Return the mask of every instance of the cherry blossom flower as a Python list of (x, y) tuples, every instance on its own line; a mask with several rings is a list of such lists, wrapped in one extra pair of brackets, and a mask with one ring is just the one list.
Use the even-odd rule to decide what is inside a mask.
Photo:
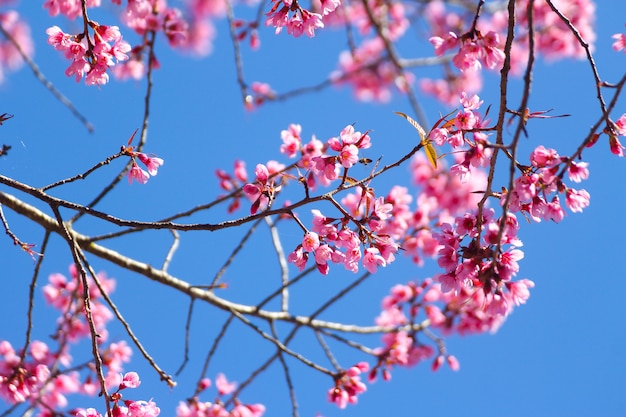
[(140, 380), (138, 374), (135, 372), (127, 372), (123, 377), (123, 379), (119, 386), (119, 390), (126, 388), (137, 388), (140, 384)]
[(135, 180), (142, 184), (146, 184), (149, 178), (149, 173), (139, 167), (137, 163), (133, 160), (131, 168), (128, 172), (128, 180), (131, 185), (134, 179)]
[(163, 165), (163, 159), (156, 157), (150, 157), (143, 153), (137, 153), (136, 155), (139, 160), (146, 166), (148, 173), (152, 176), (156, 176), (158, 168)]
[(243, 190), (250, 199), (254, 201), (249, 212), (254, 215), (262, 204), (270, 204), (276, 193), (280, 191), (281, 186), (275, 184), (274, 180), (270, 178), (270, 173), (267, 166), (262, 164), (257, 164), (255, 171), (256, 179), (255, 183), (248, 183), (244, 185)]
[(228, 382), (228, 381), (223, 373), (219, 373), (216, 377), (215, 381), (215, 385), (218, 390), (218, 395), (227, 395), (231, 393), (235, 390), (237, 386), (237, 382)]
[(615, 41), (612, 45), (613, 49), (618, 52), (622, 51), (626, 52), (626, 34), (615, 34), (611, 37), (616, 40)]
[(365, 253), (363, 257), (363, 265), (369, 272), (374, 273), (377, 271), (377, 266), (386, 266), (386, 262), (384, 258), (380, 255), (380, 251), (374, 247), (365, 249)]

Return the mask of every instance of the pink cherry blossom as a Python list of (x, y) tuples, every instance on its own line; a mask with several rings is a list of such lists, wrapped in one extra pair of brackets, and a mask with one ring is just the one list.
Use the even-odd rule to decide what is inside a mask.
[(150, 175), (153, 176), (157, 175), (158, 167), (162, 166), (164, 161), (160, 158), (156, 157), (151, 157), (143, 153), (137, 153), (138, 158), (146, 167)]
[(589, 193), (585, 190), (576, 190), (569, 187), (566, 191), (566, 204), (569, 209), (573, 212), (582, 212), (589, 204), (590, 197)]
[(313, 232), (310, 232), (306, 233), (302, 241), (302, 249), (308, 252), (312, 252), (316, 250), (320, 245), (319, 235), (317, 233)]
[(218, 395), (227, 395), (231, 393), (235, 390), (237, 386), (237, 382), (228, 382), (228, 381), (223, 373), (219, 373), (216, 377), (215, 381), (215, 385), (218, 390)]
[(587, 179), (589, 176), (588, 163), (584, 162), (576, 162), (572, 161), (568, 168), (568, 175), (569, 179), (577, 183), (579, 183), (583, 180)]
[(376, 248), (373, 247), (365, 249), (363, 257), (363, 265), (366, 269), (372, 273), (376, 272), (378, 266), (386, 266), (386, 262), (380, 254), (380, 251)]
[(128, 178), (130, 185), (135, 180), (142, 184), (146, 184), (149, 178), (149, 173), (139, 167), (135, 161), (133, 161), (131, 168), (128, 172)]
[(119, 389), (130, 388), (137, 388), (140, 384), (140, 380), (138, 374), (135, 372), (127, 372), (123, 377), (122, 381), (119, 386)]
[(612, 45), (613, 49), (618, 52), (622, 51), (626, 52), (626, 34), (615, 34), (611, 37), (616, 40), (615, 41)]
[(301, 132), (301, 126), (296, 124), (290, 124), (287, 130), (281, 131), (281, 138), (284, 144), (280, 146), (280, 152), (284, 154), (289, 158), (295, 157), (297, 153), (300, 149), (302, 145)]
[(308, 260), (308, 251), (307, 253), (300, 244), (294, 251), (289, 254), (287, 258), (288, 262), (292, 263), (301, 271), (304, 269)]

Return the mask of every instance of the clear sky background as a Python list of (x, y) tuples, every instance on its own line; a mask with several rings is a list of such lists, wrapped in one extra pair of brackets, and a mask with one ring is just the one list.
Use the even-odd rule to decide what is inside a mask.
[[(626, 416), (626, 281), (625, 262), (626, 162), (611, 154), (604, 139), (584, 154), (592, 175), (582, 185), (591, 195), (591, 204), (581, 215), (569, 212), (562, 223), (521, 224), (525, 255), (518, 278), (531, 278), (536, 284), (527, 305), (517, 308), (497, 334), (447, 338), (447, 349), (461, 361), (461, 371), (430, 372), (429, 364), (394, 371), (392, 382), (377, 381), (359, 399), (359, 405), (341, 411), (325, 399), (332, 380), (294, 363), (300, 416), (378, 417), (383, 416)], [(235, 79), (232, 47), (223, 21), (218, 21), (214, 52), (203, 60), (174, 53), (162, 41), (157, 51), (162, 67), (156, 72), (147, 150), (165, 159), (164, 167), (145, 186), (122, 184), (98, 208), (124, 218), (154, 220), (211, 200), (220, 193), (214, 173), (217, 168), (231, 170), (234, 159), (246, 160), (250, 175), (256, 163), (274, 159), (287, 162), (278, 152), (280, 133), (290, 123), (302, 124), (304, 139), (314, 134), (324, 141), (352, 122), (361, 131), (372, 130), (373, 145), (365, 155), (388, 163), (413, 148), (416, 133), (392, 111), (410, 112), (406, 99), (398, 95), (385, 105), (355, 102), (349, 88), (333, 88), (245, 112)], [(141, 123), (145, 82), (113, 82), (101, 88), (87, 87), (63, 76), (67, 62), (46, 44), (45, 28), (55, 24), (70, 28), (66, 21), (49, 18), (38, 2), (28, 0), (17, 7), (30, 23), (36, 45), (36, 61), (43, 72), (95, 124), (96, 132), (89, 135), (26, 69), (10, 75), (0, 89), (0, 111), (16, 115), (0, 129), (0, 142), (13, 146), (8, 157), (0, 159), (0, 172), (37, 187), (76, 174), (117, 151)], [(530, 110), (553, 110), (574, 116), (529, 124), (530, 137), (522, 146), (522, 156), (539, 144), (557, 148), (562, 155), (571, 154), (599, 115), (591, 73), (585, 61), (539, 62)], [(173, 374), (182, 361), (187, 302), (182, 296), (92, 257), (92, 265), (118, 280), (114, 298), (159, 365)], [(268, 82), (278, 91), (318, 83), (336, 68), (336, 55), (345, 45), (334, 31), (322, 32), (313, 39), (273, 35), (273, 30), (261, 29), (262, 50), (253, 53), (244, 47), (244, 70), (248, 80)], [(225, 317), (206, 306), (199, 307), (193, 320), (191, 362), (178, 378), (179, 387), (170, 391), (137, 355), (128, 370), (139, 370), (143, 384), (131, 397), (155, 400), (164, 416), (172, 416), (179, 401), (191, 395), (201, 362)], [(18, 345), (23, 341), (27, 295), (33, 260), (14, 247), (8, 237), (1, 240), (0, 338)], [(244, 231), (186, 233), (169, 272), (197, 284), (209, 282)], [(435, 261), (420, 269), (403, 259), (380, 272), (328, 316), (364, 325), (372, 324), (380, 309), (380, 301), (393, 285), (432, 276), (438, 271)], [(235, 301), (251, 301), (272, 282), (277, 282), (275, 260), (267, 253), (268, 235), (261, 233), (226, 276)], [(241, 329), (228, 337), (208, 373), (212, 380), (219, 371), (239, 382), (273, 350), (248, 330)], [(626, 3), (598, 1), (596, 59), (603, 79), (616, 82), (626, 68), (626, 55), (611, 51), (612, 34), (625, 31)], [(288, 395), (280, 370), (276, 365), (240, 396), (244, 402), (266, 404), (268, 417), (290, 414)], [(112, 247), (159, 266), (171, 241), (167, 231), (110, 242)], [(329, 276), (312, 279), (294, 297), (304, 311), (349, 282), (353, 277), (334, 267)], [(120, 160), (83, 182), (55, 190), (54, 195), (85, 203), (124, 166)], [(56, 236), (42, 266), (43, 278), (54, 272), (66, 273), (71, 258), (66, 245)], [(55, 319), (37, 294), (35, 337), (46, 341)], [(5, 209), (14, 231), (26, 242), (39, 243), (43, 233)], [(409, 185), (408, 168), (402, 166), (376, 186), (380, 193), (396, 183)], [(498, 102), (496, 76), (489, 76), (481, 96), (486, 104)], [(452, 110), (424, 97), (423, 102), (431, 122)], [(223, 207), (193, 218), (189, 222), (216, 222), (229, 218)], [(79, 231), (95, 234), (109, 229), (105, 224), (85, 222), (76, 224)], [(92, 17), (102, 23), (115, 21), (109, 6)], [(291, 228), (282, 243), (291, 249), (300, 236)], [(82, 399), (73, 405), (93, 406), (103, 412), (103, 401)], [(112, 339), (127, 339), (120, 325), (111, 325)], [(303, 350), (316, 341), (302, 336), (293, 346)], [(339, 356), (345, 368), (360, 359)], [(75, 360), (87, 359), (90, 352), (75, 350)], [(215, 390), (200, 398), (210, 402)], [(624, 99), (618, 115), (626, 111)]]

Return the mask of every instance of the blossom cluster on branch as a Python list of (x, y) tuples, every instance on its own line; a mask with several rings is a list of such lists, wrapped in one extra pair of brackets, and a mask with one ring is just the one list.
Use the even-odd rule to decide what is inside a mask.
[[(123, 370), (135, 348), (171, 388), (176, 383), (150, 356), (110, 298), (116, 282), (103, 273), (95, 274), (86, 254), (92, 254), (186, 295), (190, 301), (189, 321), (194, 302), (205, 302), (229, 315), (207, 356), (206, 364), (192, 394), (175, 409), (176, 417), (262, 417), (266, 405), (240, 401), (240, 394), (270, 363), (281, 362), (295, 415), (299, 414), (286, 357), (329, 378), (325, 399), (341, 409), (355, 403), (379, 377), (388, 382), (396, 369), (428, 362), (432, 370), (461, 368), (458, 358), (447, 349), (444, 337), (497, 331), (514, 309), (526, 303), (536, 282), (522, 276), (520, 262), (524, 257), (519, 231), (525, 222), (563, 222), (567, 210), (578, 214), (590, 205), (590, 193), (579, 185), (590, 177), (587, 150), (603, 140), (607, 156), (625, 156), (626, 114), (617, 117), (617, 101), (626, 83), (626, 76), (614, 83), (601, 79), (592, 55), (594, 46), (594, 3), (590, 0), (478, 2), (343, 0), (285, 0), (237, 5), (228, 0), (190, 0), (178, 9), (164, 0), (110, 0), (121, 25), (96, 23), (89, 15), (109, 0), (44, 0), (43, 6), (51, 17), (62, 16), (80, 23), (78, 32), (67, 32), (56, 24), (45, 31), (48, 43), (70, 63), (64, 74), (88, 85), (103, 86), (115, 78), (147, 79), (144, 119), (138, 145), (131, 145), (137, 130), (119, 151), (80, 174), (37, 188), (0, 174), (2, 186), (25, 193), (45, 210), (0, 191), (0, 222), (13, 243), (40, 263), (50, 234), (58, 234), (69, 247), (73, 262), (68, 276), (52, 273), (43, 289), (44, 299), (59, 315), (51, 343), (31, 339), (32, 322), (30, 309), (24, 346), (0, 339), (0, 398), (14, 410), (21, 406), (41, 417), (54, 417), (65, 413), (80, 417), (157, 417), (161, 411), (156, 401), (128, 399), (140, 384), (139, 374)], [(418, 120), (424, 120), (415, 87), (456, 108), (425, 129), (408, 114), (397, 112), (418, 131), (412, 144), (396, 161), (370, 160), (380, 134), (346, 125), (325, 141), (302, 135), (302, 126), (293, 122), (281, 132), (276, 152), (289, 161), (254, 161), (254, 175), (248, 175), (245, 161), (235, 160), (233, 171), (214, 169), (219, 186), (226, 194), (159, 221), (124, 219), (95, 207), (124, 179), (145, 185), (164, 163), (164, 159), (142, 151), (146, 142), (152, 86), (151, 72), (164, 65), (155, 54), (161, 38), (172, 48), (201, 55), (209, 53), (216, 32), (212, 20), (227, 17), (243, 104), (247, 110), (332, 85), (349, 85), (359, 100), (389, 101), (396, 90), (407, 97)], [(210, 285), (194, 285), (167, 272), (179, 243), (178, 231), (218, 231), (251, 224), (250, 235), (262, 222), (268, 227), (281, 272), (280, 287), (254, 306), (236, 303), (220, 278), (244, 245), (249, 244), (245, 235)], [(533, 65), (536, 57), (588, 59), (599, 103), (598, 120), (572, 151), (538, 144), (523, 155), (519, 144), (531, 122), (568, 115), (551, 116), (547, 110), (529, 110)], [(247, 38), (252, 49), (259, 50), (264, 26), (275, 34), (314, 37), (324, 30), (341, 28), (346, 34), (348, 49), (339, 52), (337, 67), (321, 84), (280, 94), (266, 83), (245, 80), (240, 45)], [(317, 316), (375, 273), (404, 257), (418, 267), (429, 261), (438, 268), (434, 274), (396, 283), (381, 300), (381, 309), (372, 326), (357, 326), (320, 320)], [(276, 353), (239, 385), (219, 372), (214, 383), (217, 393), (212, 401), (205, 400), (213, 383), (205, 376), (209, 361), (232, 322), (237, 320), (269, 343)], [(318, 280), (340, 268), (360, 276), (309, 316), (299, 316), (288, 300), (292, 285), (307, 275)], [(15, 10), (0, 12), (0, 76), (26, 61), (40, 79), (45, 79), (34, 64), (30, 29)], [(167, 230), (175, 237), (160, 268), (107, 248), (101, 241), (150, 230)], [(128, 157), (125, 167), (91, 202), (82, 204), (57, 197), (48, 191), (83, 179), (121, 156)], [(41, 254), (12, 231), (2, 208), (7, 207), (46, 230)], [(299, 329), (315, 334), (332, 369), (296, 350), (289, 343)], [(182, 223), (181, 219), (223, 203), (231, 217), (244, 208), (242, 216), (218, 223)], [(499, 72), (501, 100), (486, 104), (478, 95), (483, 69)], [(425, 57), (410, 58), (399, 53), (416, 23), (423, 24)], [(108, 235), (86, 236), (74, 227), (82, 215), (114, 227)], [(332, 338), (363, 356), (342, 367), (323, 338)], [(407, 168), (407, 180), (382, 191), (377, 179), (392, 169)], [(105, 407), (71, 408), (68, 395), (103, 396)], [(525, 74), (518, 108), (509, 102), (509, 76)], [(108, 326), (114, 319), (122, 324), (132, 343), (110, 340)], [(352, 333), (378, 334), (374, 348), (351, 339)], [(615, 53), (626, 51), (626, 34), (615, 34), (610, 42)], [(438, 67), (440, 79), (426, 79), (414, 69), (423, 66)], [(91, 346), (91, 355), (81, 361), (73, 359), (80, 342)], [(240, 7), (259, 7), (251, 20), (236, 17)], [(274, 311), (265, 305), (279, 298), (281, 306)], [(274, 324), (294, 326), (288, 336)], [(278, 225), (298, 230), (281, 236)], [(3, 144), (0, 157), (6, 157), (11, 146)], [(0, 125), (13, 116), (3, 112)], [(606, 90), (616, 93), (610, 101)]]

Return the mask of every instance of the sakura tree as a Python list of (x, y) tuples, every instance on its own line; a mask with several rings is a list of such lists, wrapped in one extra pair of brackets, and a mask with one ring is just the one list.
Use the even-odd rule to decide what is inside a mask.
[[(574, 318), (571, 301), (587, 314), (601, 306), (608, 317), (622, 282), (612, 282), (605, 301), (590, 296), (603, 279), (580, 286), (549, 271), (605, 263), (616, 242), (602, 226), (603, 240), (589, 236), (581, 253), (606, 252), (588, 261), (574, 255), (575, 240), (558, 236), (564, 229), (581, 236), (585, 216), (621, 224), (614, 207), (624, 208), (625, 188), (614, 172), (622, 172), (626, 118), (623, 100), (626, 7), (583, 0), (437, 1), (276, 1), (52, 0), (23, 2), (0, 0), (0, 70), (4, 99), (0, 111), (0, 220), (5, 231), (0, 358), (0, 415), (77, 416), (187, 416), (340, 415), (403, 415), (424, 382), (441, 374), (494, 361), (501, 339), (481, 337), (487, 347), (478, 355), (463, 355), (467, 337), (523, 328), (525, 307), (545, 283), (554, 282), (563, 298), (550, 301)], [(484, 403), (503, 393), (505, 383), (484, 379), (467, 388)], [(591, 216), (594, 189), (616, 204)], [(441, 398), (421, 398), (420, 407), (456, 398), (457, 392), (441, 392)], [(502, 379), (515, 379), (502, 363)], [(596, 174), (601, 188), (586, 187)], [(505, 322), (517, 310), (516, 323)]]

